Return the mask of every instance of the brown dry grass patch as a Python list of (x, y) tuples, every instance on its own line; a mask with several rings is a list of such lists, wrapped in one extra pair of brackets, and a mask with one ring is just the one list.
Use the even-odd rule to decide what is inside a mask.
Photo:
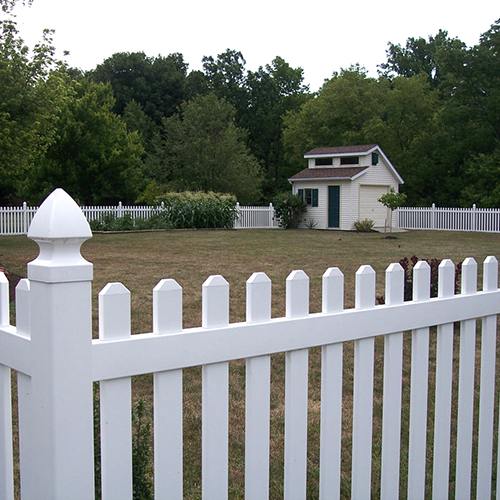
[[(377, 233), (362, 234), (343, 232), (321, 231), (244, 230), (240, 231), (173, 231), (137, 234), (99, 234), (83, 245), (82, 254), (94, 265), (93, 303), (94, 307), (94, 336), (97, 336), (97, 293), (109, 282), (120, 281), (131, 291), (132, 333), (149, 332), (152, 328), (152, 289), (162, 278), (174, 278), (183, 288), (183, 321), (185, 329), (201, 325), (201, 286), (209, 275), (222, 274), (230, 284), (230, 322), (245, 320), (246, 281), (254, 271), (265, 272), (273, 281), (272, 316), (279, 317), (285, 314), (285, 279), (293, 269), (303, 269), (310, 278), (310, 312), (321, 311), (321, 276), (328, 267), (338, 266), (345, 275), (345, 307), (353, 307), (355, 274), (360, 265), (371, 264), (377, 273), (377, 295), (384, 295), (384, 273), (389, 264), (414, 254), (421, 258), (451, 258), (456, 264), (471, 256), (477, 260), (480, 274), (485, 256), (499, 254), (500, 234), (461, 233), (418, 231), (397, 234), (395, 239), (387, 239)], [(185, 465), (185, 498), (201, 498), (201, 391), (200, 368), (192, 368), (184, 371)], [(244, 399), (245, 369), (243, 360), (230, 365), (230, 498), (244, 498)], [(281, 498), (283, 493), (284, 364), (284, 356), (279, 354), (272, 358), (271, 429), (271, 498)], [(320, 414), (320, 349), (312, 349), (310, 355), (308, 485), (308, 499), (317, 499)], [(343, 433), (342, 496), (350, 497), (350, 450), (351, 446), (353, 346), (347, 343), (344, 347)], [(373, 466), (373, 491), (376, 497), (380, 487), (380, 453), (383, 362), (383, 340), (377, 338), (375, 354), (375, 374)], [(0, 265), (14, 273), (26, 277), (26, 264), (38, 254), (37, 246), (25, 237), (1, 237), (0, 242)], [(403, 403), (406, 407), (402, 419), (403, 473), (406, 467), (405, 452), (407, 440), (410, 368), (405, 362), (403, 386)], [(134, 397), (152, 401), (152, 376), (134, 378)], [(429, 409), (429, 443), (432, 439), (433, 383), (432, 371), (435, 361), (435, 343), (431, 334)], [(409, 359), (411, 348), (408, 334), (404, 344), (405, 360)], [(429, 446), (429, 463), (432, 467), (432, 446)], [(406, 484), (402, 474), (402, 499)]]

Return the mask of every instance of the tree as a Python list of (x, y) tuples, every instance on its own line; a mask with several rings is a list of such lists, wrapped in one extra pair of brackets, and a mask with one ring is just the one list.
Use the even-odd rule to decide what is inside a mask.
[(396, 193), (395, 189), (391, 186), (390, 191), (381, 196), (377, 201), (381, 203), (385, 206), (390, 210), (390, 230), (392, 234), (392, 219), (393, 211), (400, 207), (405, 203), (407, 198), (406, 194), (397, 192)]
[(246, 62), (241, 52), (228, 49), (226, 51), (218, 55), (216, 60), (211, 56), (204, 56), (202, 60), (204, 71), (206, 76), (208, 89), (214, 93), (220, 99), (224, 99), (234, 107), (236, 111), (236, 120), (239, 125), (247, 106), (247, 93), (245, 85), (245, 66)]
[(292, 68), (279, 55), (269, 64), (255, 72), (248, 71), (246, 82), (249, 104), (242, 123), (249, 132), (249, 146), (255, 156), (263, 164), (266, 174), (266, 194), (269, 198), (276, 190), (287, 187), (286, 177), (287, 173), (283, 151), (282, 135), (284, 115), (289, 111), (298, 111), (300, 107), (306, 100), (308, 96), (308, 87), (303, 84), (303, 68)]
[(143, 110), (151, 119), (160, 124), (163, 118), (170, 116), (178, 112), (181, 104), (185, 99), (185, 83), (187, 71), (187, 65), (184, 61), (182, 55), (178, 53), (171, 54), (166, 57), (147, 57), (144, 52), (128, 53), (116, 53), (94, 69), (90, 74), (94, 81), (111, 84), (115, 99), (114, 111), (122, 116), (128, 103), (134, 101), (140, 104)]
[(144, 151), (137, 133), (128, 133), (124, 122), (112, 111), (114, 103), (111, 86), (102, 84), (97, 84), (87, 79), (81, 82), (72, 81), (70, 87), (71, 91), (61, 110), (57, 124), (57, 134), (55, 139), (47, 149), (45, 156), (28, 181), (25, 192), (28, 199), (33, 202), (38, 202), (55, 187), (62, 187), (83, 204), (111, 204), (119, 201), (133, 202), (143, 186), (142, 164), (141, 157)]
[(248, 150), (245, 143), (246, 137), (244, 131), (235, 125), (235, 110), (229, 103), (210, 93), (196, 98), (182, 106), (182, 116), (173, 116), (165, 120), (168, 179), (180, 189), (222, 192), (234, 194), (241, 204), (255, 203), (259, 200), (262, 176), (258, 163)]
[[(58, 112), (66, 96), (65, 80), (62, 63), (55, 59), (52, 38), (53, 33), (48, 30), (44, 31), (42, 41), (34, 47), (31, 56), (29, 49), (19, 35), (15, 20), (7, 14), (5, 19), (0, 20), (0, 198), (3, 204), (15, 201), (15, 197), (20, 195), (20, 185), (30, 174), (33, 168), (43, 157), (54, 136)], [(2, 10), (7, 13), (15, 5), (13, 1), (2, 1)]]
[(480, 154), (473, 157), (466, 162), (465, 171), (468, 181), (461, 193), (460, 200), (463, 206), (471, 206), (473, 203), (482, 208), (500, 208), (500, 186), (499, 182), (500, 174), (500, 145), (492, 154)]
[(443, 50), (461, 50), (466, 46), (458, 38), (450, 38), (447, 31), (439, 30), (436, 36), (429, 36), (427, 40), (423, 38), (408, 38), (404, 48), (399, 44), (388, 43), (389, 48), (386, 52), (387, 56), (387, 62), (380, 65), (382, 75), (386, 77), (391, 77), (394, 75), (410, 78), (421, 74), (425, 74), (428, 81), (432, 88), (438, 88), (442, 81), (443, 75), (447, 71), (443, 65), (440, 57)]

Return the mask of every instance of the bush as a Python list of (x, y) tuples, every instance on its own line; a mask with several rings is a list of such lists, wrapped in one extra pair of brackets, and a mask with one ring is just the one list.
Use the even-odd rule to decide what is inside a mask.
[(182, 193), (169, 193), (155, 199), (156, 209), (148, 219), (137, 218), (133, 219), (130, 214), (126, 214), (122, 217), (117, 217), (112, 213), (104, 215), (100, 221), (90, 221), (90, 228), (95, 231), (116, 231), (158, 229), (184, 229), (207, 228), (233, 228), (237, 217), (236, 200), (233, 196), (213, 193), (196, 192), (184, 192)]
[(358, 220), (354, 222), (354, 229), (358, 232), (371, 232), (373, 228), (374, 224), (374, 221), (370, 219), (366, 219), (362, 220)]
[(297, 228), (302, 220), (302, 216), (307, 212), (307, 206), (302, 197), (301, 196), (288, 193), (280, 193), (273, 199), (273, 204), (275, 211), (275, 217), (278, 221), (279, 227), (286, 229), (292, 229)]
[(173, 228), (182, 229), (207, 228), (233, 228), (238, 214), (236, 207), (236, 200), (233, 196), (224, 194), (199, 192), (185, 192), (181, 193), (170, 193), (157, 200), (158, 205), (163, 204), (165, 215)]

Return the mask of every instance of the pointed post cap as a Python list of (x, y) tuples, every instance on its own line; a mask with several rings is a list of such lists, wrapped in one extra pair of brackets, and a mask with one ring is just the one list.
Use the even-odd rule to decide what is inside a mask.
[(36, 242), (40, 249), (39, 256), (33, 261), (28, 264), (28, 278), (32, 280), (50, 283), (92, 280), (93, 271), (92, 264), (88, 262), (81, 256), (80, 248), (84, 241), (92, 237), (92, 233), (89, 224), (80, 208), (72, 198), (62, 189), (58, 188), (51, 193), (39, 208), (33, 219), (28, 231), (28, 237)]
[(62, 188), (57, 188), (47, 197), (38, 210), (32, 221), (28, 231), (28, 237), (36, 241), (37, 239), (82, 238), (85, 240), (92, 237), (92, 233), (89, 224), (80, 208), (74, 200)]

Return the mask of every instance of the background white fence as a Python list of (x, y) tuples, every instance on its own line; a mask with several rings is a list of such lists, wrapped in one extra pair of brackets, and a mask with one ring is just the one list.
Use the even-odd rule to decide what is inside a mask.
[(237, 202), (237, 209), (239, 213), (239, 216), (235, 224), (235, 228), (278, 228), (278, 222), (275, 218), (275, 211), (272, 203), (267, 206), (241, 206)]
[[(18, 235), (27, 234), (29, 225), (39, 207), (28, 207), (25, 202), (21, 207), (0, 207), (0, 235)], [(129, 215), (134, 219), (149, 219), (159, 207), (147, 206), (124, 206), (121, 202), (116, 206), (82, 206), (81, 209), (88, 221), (102, 221), (104, 217), (111, 215), (117, 217), (121, 217), (125, 215)], [(274, 219), (275, 213), (272, 203), (268, 206), (240, 206), (238, 202), (237, 207), (239, 216), (235, 222), (235, 229), (258, 228), (278, 228), (278, 222)]]
[(450, 208), (436, 207), (433, 203), (432, 207), (402, 207), (398, 209), (399, 227), (406, 229), (466, 231), (489, 232), (500, 232), (500, 209), (485, 209), (477, 208), (474, 204), (472, 208)]
[[(489, 257), (484, 261), (482, 291), (477, 291), (477, 263), (469, 258), (462, 265), (461, 294), (455, 294), (455, 264), (445, 259), (439, 267), (439, 298), (430, 298), (430, 268), (424, 261), (415, 265), (413, 301), (403, 302), (403, 268), (393, 263), (386, 271), (386, 305), (375, 306), (375, 273), (370, 266), (362, 266), (356, 274), (355, 309), (343, 310), (344, 280), (339, 268), (328, 268), (323, 277), (323, 311), (309, 314), (309, 279), (303, 271), (293, 271), (286, 281), (286, 317), (271, 319), (271, 280), (263, 273), (254, 273), (247, 283), (247, 322), (229, 325), (229, 286), (222, 276), (212, 276), (204, 283), (202, 297), (202, 327), (182, 330), (182, 290), (174, 280), (161, 280), (153, 291), (153, 333), (130, 335), (130, 292), (120, 283), (110, 283), (99, 293), (99, 339), (92, 340), (91, 265), (80, 256), (80, 245), (92, 235), (80, 209), (64, 191), (57, 190), (43, 203), (28, 233), (40, 246), (40, 256), (28, 265), (28, 279), (18, 284), (16, 302), (17, 327), (9, 325), (8, 282), (0, 272), (0, 499), (13, 499), (11, 368), (18, 371), (20, 479), (22, 499), (83, 500), (93, 499), (94, 479), (92, 384), (100, 380), (102, 499), (132, 499), (131, 422), (131, 377), (139, 374), (154, 373), (154, 475), (156, 499), (183, 497), (183, 458), (183, 368), (202, 366), (202, 493), (204, 500), (228, 499), (229, 361), (246, 358), (245, 490), (248, 499), (269, 499), (270, 424), (270, 355), (286, 352), (284, 468), (284, 499), (305, 500), (307, 480), (308, 391), (309, 348), (322, 347), (321, 389), (320, 500), (338, 499), (341, 487), (341, 465), (348, 456), (352, 466), (350, 497), (357, 500), (372, 498), (372, 463), (374, 364), (375, 337), (384, 337), (382, 438), (381, 455), (381, 499), (398, 499), (401, 473), (407, 475), (408, 499), (425, 499), (426, 487), (432, 489), (432, 498), (449, 498), (450, 462), (455, 461), (455, 498), (490, 498), (498, 470), (494, 469), (496, 345), (497, 316), (500, 312), (497, 259)], [(343, 345), (354, 341), (354, 365), (352, 450), (342, 438)], [(408, 468), (400, 471), (403, 362), (411, 361), (411, 384)], [(432, 464), (428, 463), (427, 429), (430, 327), (436, 326), (437, 341)], [(475, 381), (476, 319), (481, 319), (480, 378)], [(459, 366), (458, 398), (452, 398), (452, 378), (457, 361)], [(411, 360), (403, 359), (403, 336), (411, 335)], [(480, 387), (478, 419), (474, 417), (475, 388)], [(460, 354), (454, 360), (453, 337), (460, 336)], [(457, 432), (452, 434), (451, 413), (457, 414)], [(450, 457), (450, 442), (456, 442), (456, 456)], [(427, 467), (432, 467), (432, 485), (426, 479)], [(476, 492), (472, 491), (471, 476), (475, 476)]]

